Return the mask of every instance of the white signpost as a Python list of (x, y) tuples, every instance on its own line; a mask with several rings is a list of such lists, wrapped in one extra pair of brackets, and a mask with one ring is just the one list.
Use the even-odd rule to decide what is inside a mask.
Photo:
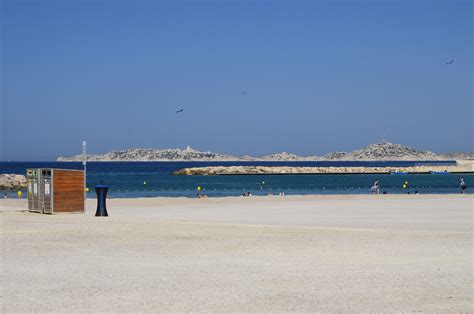
[(86, 141), (82, 141), (82, 162), (84, 169), (84, 205), (85, 207), (86, 197), (86, 186), (87, 188), (86, 181), (86, 176), (87, 152), (87, 145)]

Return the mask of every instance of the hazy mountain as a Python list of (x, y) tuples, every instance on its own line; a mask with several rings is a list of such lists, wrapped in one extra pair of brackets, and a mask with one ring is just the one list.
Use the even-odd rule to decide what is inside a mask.
[(320, 160), (321, 158), (317, 156), (300, 156), (293, 154), (285, 152), (281, 152), (283, 153), (278, 153), (255, 158), (256, 160), (265, 161), (303, 161)]
[(450, 160), (474, 160), (474, 152), (461, 152), (457, 153), (452, 153), (444, 154), (440, 155), (442, 158)]

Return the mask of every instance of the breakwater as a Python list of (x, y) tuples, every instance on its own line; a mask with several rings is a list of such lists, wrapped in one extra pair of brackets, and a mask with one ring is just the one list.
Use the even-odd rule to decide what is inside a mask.
[(473, 173), (473, 161), (459, 161), (454, 165), (427, 165), (403, 167), (395, 167), (391, 166), (383, 167), (314, 167), (268, 166), (214, 166), (186, 168), (178, 170), (173, 172), (174, 175), (201, 176), (234, 175), (277, 175), (316, 174), (396, 174), (401, 173), (416, 174), (439, 173)]

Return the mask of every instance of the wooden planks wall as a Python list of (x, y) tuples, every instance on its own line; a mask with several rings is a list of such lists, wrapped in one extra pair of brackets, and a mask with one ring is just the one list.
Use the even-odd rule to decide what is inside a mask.
[(54, 168), (53, 173), (53, 212), (84, 212), (84, 175), (83, 171), (75, 171), (55, 169)]

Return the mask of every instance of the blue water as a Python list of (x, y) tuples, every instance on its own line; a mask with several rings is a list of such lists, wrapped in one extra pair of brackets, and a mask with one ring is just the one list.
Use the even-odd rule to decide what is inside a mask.
[[(435, 193), (459, 193), (459, 182), (462, 177), (470, 188), (474, 185), (474, 174), (454, 174), (440, 175), (428, 174), (402, 175), (270, 175), (234, 176), (174, 176), (170, 173), (179, 168), (224, 165), (265, 165), (288, 166), (411, 166), (423, 164), (452, 165), (454, 162), (351, 162), (328, 162), (323, 162), (91, 162), (87, 164), (87, 184), (90, 189), (88, 197), (95, 197), (94, 186), (102, 181), (110, 187), (110, 197), (155, 197), (159, 196), (186, 197), (195, 197), (197, 185), (202, 188), (202, 192), (211, 197), (218, 196), (233, 196), (242, 195), (245, 191), (249, 191), (256, 195), (264, 195), (270, 193), (276, 194), (283, 192), (288, 195), (321, 194), (368, 194), (371, 186), (375, 180), (380, 180), (381, 188), (389, 194), (413, 193), (417, 191), (422, 194)], [(0, 173), (8, 173), (25, 174), (27, 168), (54, 168), (83, 169), (80, 163), (36, 162), (0, 162)], [(402, 186), (405, 181), (409, 181), (409, 188), (403, 190)], [(16, 195), (15, 191), (7, 192), (12, 196)]]

